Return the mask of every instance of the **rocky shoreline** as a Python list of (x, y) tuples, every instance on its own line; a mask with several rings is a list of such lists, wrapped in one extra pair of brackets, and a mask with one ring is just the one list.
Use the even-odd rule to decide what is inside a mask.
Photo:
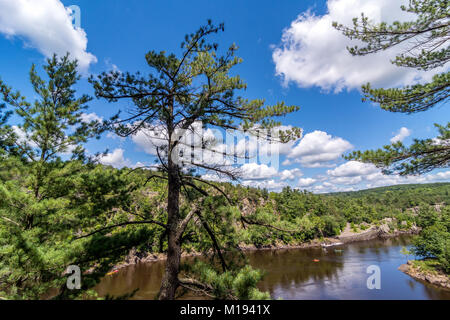
[[(334, 245), (345, 244), (353, 242), (365, 241), (377, 239), (384, 239), (396, 237), (403, 235), (412, 235), (420, 233), (420, 229), (414, 226), (406, 230), (390, 230), (389, 226), (385, 223), (378, 226), (372, 226), (366, 230), (359, 232), (350, 232), (346, 230), (340, 235), (332, 238), (314, 239), (308, 242), (287, 244), (281, 242), (273, 245), (259, 246), (244, 244), (239, 245), (242, 251), (268, 250), (291, 249), (296, 249), (319, 248), (325, 245)], [(133, 250), (132, 249), (123, 262), (115, 266), (112, 270), (117, 270), (134, 264), (161, 261), (166, 260), (166, 255), (162, 253), (146, 253), (140, 254)], [(182, 258), (200, 256), (202, 252), (182, 252)]]
[(442, 272), (437, 271), (431, 272), (432, 271), (423, 270), (419, 267), (414, 264), (414, 261), (409, 260), (406, 264), (401, 265), (398, 269), (408, 275), (415, 279), (423, 281), (447, 290), (450, 290), (450, 277)]

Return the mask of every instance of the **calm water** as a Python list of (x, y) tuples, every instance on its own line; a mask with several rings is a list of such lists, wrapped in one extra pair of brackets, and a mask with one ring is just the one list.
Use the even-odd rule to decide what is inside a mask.
[[(266, 275), (260, 285), (260, 289), (270, 292), (273, 298), (294, 299), (445, 299), (450, 300), (450, 292), (442, 290), (415, 280), (398, 270), (398, 267), (406, 261), (406, 257), (400, 253), (402, 246), (408, 246), (411, 239), (407, 237), (392, 239), (367, 241), (326, 249), (302, 249), (268, 250), (249, 252), (248, 256), (252, 266), (266, 271)], [(100, 295), (110, 294), (116, 296), (139, 289), (133, 299), (153, 299), (157, 293), (159, 288), (165, 262), (154, 262), (130, 266), (121, 270), (117, 273), (102, 280), (97, 289)], [(367, 266), (376, 265), (381, 268), (381, 289), (368, 290), (366, 285), (367, 279), (371, 274), (366, 274)], [(313, 262), (314, 258), (321, 261)], [(342, 251), (336, 252), (335, 248)]]

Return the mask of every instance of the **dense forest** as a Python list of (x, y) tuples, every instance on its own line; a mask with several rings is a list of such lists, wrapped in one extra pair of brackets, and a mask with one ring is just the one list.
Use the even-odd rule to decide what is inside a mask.
[[(13, 156), (2, 156), (0, 191), (1, 195), (0, 210), (3, 222), (0, 226), (0, 259), (1, 293), (3, 298), (40, 298), (53, 288), (60, 288), (59, 298), (94, 296), (92, 287), (133, 249), (137, 257), (152, 253), (165, 253), (167, 249), (164, 225), (166, 217), (167, 182), (162, 179), (154, 179), (153, 175), (162, 173), (144, 169), (114, 168), (78, 160), (52, 162), (48, 167), (37, 199), (31, 188), (37, 183), (33, 164)], [(187, 228), (182, 244), (182, 252), (202, 252), (211, 260), (182, 268), (182, 273), (208, 286), (217, 298), (268, 298), (267, 294), (258, 291), (255, 287), (262, 274), (246, 265), (240, 248), (250, 245), (256, 247), (303, 243), (315, 239), (338, 235), (349, 222), (360, 231), (388, 217), (395, 218), (391, 229), (407, 229), (414, 224), (424, 228), (425, 232), (417, 246), (417, 252), (424, 256), (439, 257), (448, 264), (448, 251), (443, 256), (443, 250), (449, 246), (440, 244), (448, 240), (450, 189), (450, 183), (396, 186), (333, 194), (315, 194), (305, 191), (288, 188), (275, 192), (225, 183), (211, 183), (206, 197), (193, 188), (180, 204), (182, 214), (187, 215), (194, 200), (203, 197), (203, 209)], [(83, 277), (83, 290), (65, 291), (65, 278), (62, 274), (67, 265), (77, 265), (89, 273)], [(434, 209), (435, 204), (442, 204), (440, 212)]]

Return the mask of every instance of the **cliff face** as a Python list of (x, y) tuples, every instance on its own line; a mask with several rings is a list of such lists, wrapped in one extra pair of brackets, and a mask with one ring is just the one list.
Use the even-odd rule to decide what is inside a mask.
[(390, 226), (394, 219), (390, 218), (385, 218), (380, 226), (372, 226), (366, 230), (361, 232), (353, 232), (350, 227), (350, 224), (348, 224), (345, 230), (337, 237), (341, 242), (346, 243), (369, 240), (379, 238), (388, 238), (397, 236), (403, 234), (418, 234), (421, 229), (414, 225), (410, 227), (412, 228), (402, 230), (394, 229), (392, 230)]

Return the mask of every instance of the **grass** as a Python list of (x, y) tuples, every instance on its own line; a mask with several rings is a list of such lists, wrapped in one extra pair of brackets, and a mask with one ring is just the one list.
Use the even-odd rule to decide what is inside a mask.
[(434, 259), (426, 259), (422, 260), (413, 260), (413, 267), (418, 268), (422, 271), (427, 273), (436, 274), (441, 274), (445, 272), (442, 269), (441, 265), (438, 260)]

